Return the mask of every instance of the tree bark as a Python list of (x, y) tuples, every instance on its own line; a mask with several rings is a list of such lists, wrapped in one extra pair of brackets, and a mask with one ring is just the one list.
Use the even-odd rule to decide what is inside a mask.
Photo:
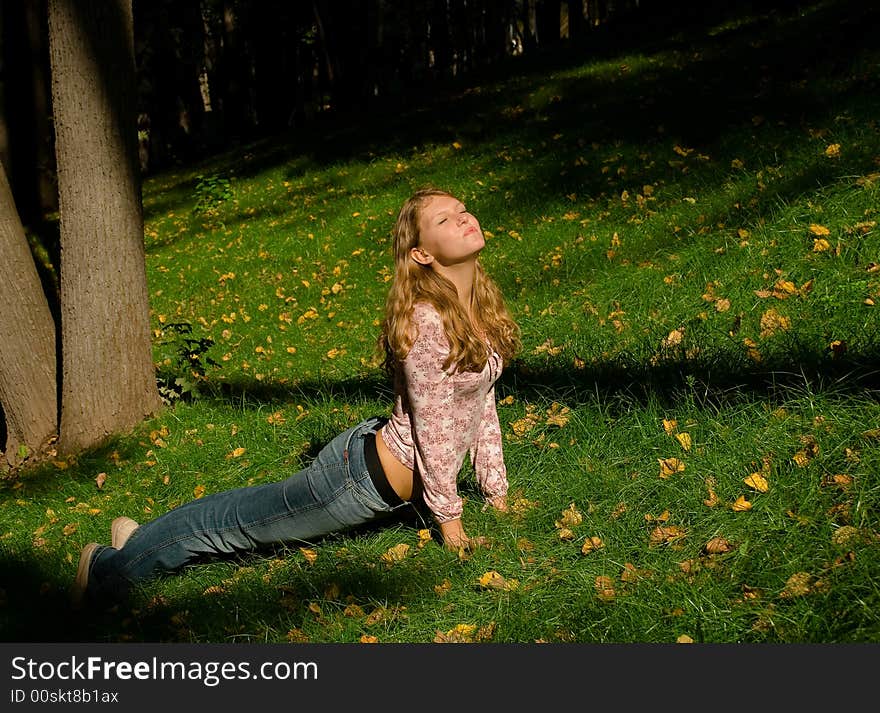
[(137, 148), (132, 13), (132, 0), (106, 0), (101, 3), (49, 0), (50, 55), (58, 173), (61, 240), (62, 385), (59, 453), (74, 453), (100, 443), (110, 434), (126, 431), (159, 409), (160, 403), (151, 351), (140, 176)]
[(50, 440), (57, 433), (56, 345), (55, 326), (12, 195), (5, 171), (0, 164), (0, 252), (3, 256), (0, 266), (0, 347), (0, 400), (5, 418), (6, 442), (0, 446), (6, 465), (14, 468), (27, 456), (35, 458), (45, 452)]

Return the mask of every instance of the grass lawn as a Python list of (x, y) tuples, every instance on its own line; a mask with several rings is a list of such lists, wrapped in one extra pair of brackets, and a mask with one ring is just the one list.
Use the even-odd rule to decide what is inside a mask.
[[(144, 191), (147, 261), (155, 360), (168, 405), (156, 418), (79, 457), (7, 475), (0, 482), (0, 628), (8, 641), (364, 642), (875, 642), (880, 640), (880, 234), (880, 11), (843, 2), (814, 2), (794, 14), (767, 13), (655, 37), (600, 37), (582, 52), (512, 62), (434, 97), (355, 124), (336, 123), (232, 150), (203, 163), (147, 178)], [(151, 581), (110, 612), (72, 616), (65, 596), (84, 543), (109, 540), (110, 520), (123, 513), (142, 521), (206, 493), (283, 478), (303, 465), (336, 433), (370, 414), (389, 414), (392, 393), (378, 363), (375, 342), (391, 268), (390, 232), (397, 209), (414, 188), (435, 184), (456, 193), (480, 219), (488, 240), (482, 261), (501, 287), (523, 332), (523, 349), (497, 385), (513, 511), (503, 516), (484, 511), (468, 465), (461, 480), (467, 532), (491, 537), (492, 547), (461, 557), (438, 546), (436, 531), (415, 520), (196, 567)]]

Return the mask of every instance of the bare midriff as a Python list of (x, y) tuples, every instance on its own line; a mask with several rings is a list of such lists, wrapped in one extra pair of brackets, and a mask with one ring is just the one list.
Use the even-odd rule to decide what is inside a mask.
[(376, 448), (380, 463), (384, 471), (389, 484), (401, 499), (407, 501), (411, 500), (413, 492), (413, 471), (401, 462), (390, 452), (381, 435), (381, 431), (376, 431)]

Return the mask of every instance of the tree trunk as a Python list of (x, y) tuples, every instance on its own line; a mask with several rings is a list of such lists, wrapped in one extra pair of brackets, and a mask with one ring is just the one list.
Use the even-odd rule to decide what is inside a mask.
[(98, 444), (112, 433), (124, 432), (159, 409), (160, 403), (151, 352), (140, 175), (137, 148), (132, 13), (132, 0), (106, 0), (101, 3), (49, 0), (50, 55), (58, 173), (61, 240), (62, 386), (59, 452), (73, 453)]
[(12, 195), (5, 171), (0, 164), (0, 254), (4, 255), (0, 263), (0, 345), (0, 400), (5, 418), (6, 442), (0, 444), (6, 465), (15, 467), (25, 455), (35, 456), (43, 453), (50, 439), (57, 431), (56, 352), (55, 326)]

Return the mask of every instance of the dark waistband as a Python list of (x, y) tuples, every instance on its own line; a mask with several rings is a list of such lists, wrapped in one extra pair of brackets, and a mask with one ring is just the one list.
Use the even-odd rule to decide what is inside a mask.
[(394, 490), (389, 482), (379, 459), (376, 444), (377, 432), (366, 433), (364, 440), (364, 457), (371, 480), (378, 493), (389, 506), (393, 507), (405, 503)]

